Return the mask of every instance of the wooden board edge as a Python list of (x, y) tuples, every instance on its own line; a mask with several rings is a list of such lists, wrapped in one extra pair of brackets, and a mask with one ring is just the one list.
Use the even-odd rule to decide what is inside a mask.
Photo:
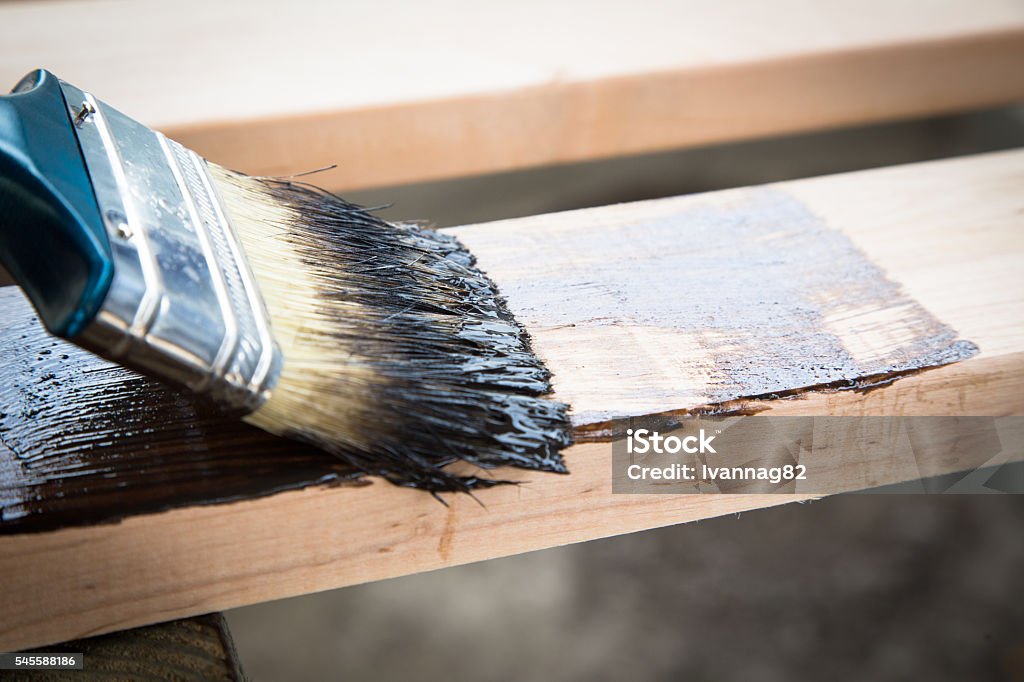
[[(316, 488), (231, 504), (190, 508), (131, 518), (118, 524), (0, 537), (0, 575), (4, 575), (5, 599), (0, 604), (0, 650), (16, 650), (271, 600), (642, 530), (815, 498), (803, 495), (612, 495), (609, 444), (583, 443), (568, 450), (569, 477), (522, 473), (523, 485), (480, 492), (479, 501), (456, 496), (446, 508), (424, 494), (379, 483), (362, 488)], [(863, 395), (851, 391), (808, 395), (797, 401), (769, 401), (768, 410), (780, 414), (931, 414), (1024, 415), (1024, 352), (1005, 356), (981, 357), (913, 375)]]
[(956, 112), (1024, 100), (1024, 81), (1019, 76), (1019, 65), (1024, 59), (1024, 27), (978, 34), (821, 52), (768, 60), (611, 77), (583, 82), (554, 82), (539, 86), (444, 99), (249, 120), (224, 120), (164, 127), (164, 132), (213, 161), (250, 174), (280, 176), (339, 165), (314, 176), (318, 185), (345, 191), (576, 162)]

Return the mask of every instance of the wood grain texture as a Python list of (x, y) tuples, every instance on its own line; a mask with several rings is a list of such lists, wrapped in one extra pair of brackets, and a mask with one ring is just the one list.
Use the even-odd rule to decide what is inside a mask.
[[(62, 2), (10, 2), (0, 4), (0, 83), (14, 84), (28, 70), (42, 65), (219, 163), (254, 174), (288, 174), (339, 164), (317, 179), (327, 187), (346, 190), (566, 162), (969, 109), (1024, 99), (1024, 6), (1011, 0), (906, 1), (900, 2), (843, 0), (813, 5), (794, 0), (760, 3), (749, 0), (601, 4), (583, 2), (494, 4), (301, 1), (269, 4), (191, 0), (181, 3), (66, 0)], [(82, 49), (82, 36), (104, 36)]]
[(75, 640), (48, 647), (47, 652), (83, 653), (84, 661), (83, 670), (45, 671), (0, 671), (0, 681), (71, 682), (78, 680), (102, 680), (106, 682), (137, 682), (141, 680), (172, 680), (176, 682), (241, 682), (245, 680), (226, 621), (221, 614), (209, 614), (95, 637)]
[[(861, 378), (915, 370), (968, 358), (978, 349), (914, 301), (844, 235), (785, 190), (772, 186), (591, 209), (452, 229), (499, 284), (514, 314), (530, 329), (536, 350), (554, 374), (555, 393), (570, 405), (575, 425), (659, 412), (667, 405), (713, 405), (749, 396), (781, 393), (798, 387), (850, 385)], [(507, 239), (514, 226), (516, 240)]]
[[(781, 189), (760, 188), (703, 197), (654, 202), (455, 229), (474, 253), (487, 254), (485, 268), (497, 276), (516, 316), (527, 325), (547, 366), (554, 371), (557, 397), (570, 404), (575, 425), (590, 428), (617, 417), (643, 415), (819, 386), (852, 387), (865, 378), (905, 373), (968, 358), (978, 349), (910, 298), (841, 234)], [(286, 443), (232, 422), (194, 400), (47, 336), (17, 291), (9, 288), (0, 298), (10, 321), (0, 332), (0, 450), (0, 534), (95, 523), (168, 508), (251, 497), (349, 478), (352, 473), (334, 458)]]
[[(570, 477), (512, 473), (523, 485), (480, 492), (480, 502), (457, 496), (446, 509), (421, 493), (379, 484), (356, 488), (312, 488), (223, 505), (198, 506), (127, 518), (119, 523), (0, 537), (0, 572), (4, 577), (0, 607), (0, 649), (20, 648), (187, 615), (792, 501), (806, 496), (776, 495), (611, 495), (611, 446), (603, 442), (581, 442), (566, 451)], [(980, 347), (974, 358), (914, 373), (871, 391), (807, 390), (790, 399), (733, 400), (735, 408), (751, 403), (771, 414), (1024, 416), (1024, 278), (1018, 264), (1024, 252), (1024, 153), (1019, 151), (773, 185), (769, 189), (739, 190), (454, 230), (472, 249), (517, 309), (517, 290), (527, 279), (522, 263), (509, 263), (505, 253), (523, 242), (536, 246), (542, 276), (551, 264), (541, 233), (556, 243), (582, 228), (591, 230), (593, 243), (621, 244), (621, 232), (674, 220), (679, 234), (702, 228), (693, 211), (726, 219), (730, 209), (764, 226), (764, 237), (777, 232), (778, 216), (747, 213), (767, 191), (795, 202), (825, 228), (843, 234), (840, 255), (856, 247), (899, 290), (883, 289), (920, 307)], [(555, 290), (550, 295), (579, 318), (539, 325), (525, 304), (520, 312), (540, 352), (555, 370), (557, 392), (582, 392), (596, 382), (607, 389), (607, 409), (621, 413), (653, 356), (668, 363), (688, 352), (640, 355), (648, 330), (641, 324), (614, 343), (594, 333), (606, 331), (572, 290)], [(893, 341), (876, 325), (857, 326), (819, 307), (814, 321), (826, 320), (856, 363), (884, 356)], [(676, 394), (666, 394), (657, 411), (690, 410), (716, 391), (713, 384), (695, 392), (686, 379)], [(606, 272), (599, 259), (558, 250), (569, 280), (579, 271)], [(764, 240), (765, 249), (782, 257), (785, 241)], [(661, 325), (684, 341), (689, 329)], [(565, 329), (580, 329), (580, 343), (565, 337)], [(629, 327), (629, 319), (605, 322), (604, 327)]]
[[(636, 404), (648, 391), (679, 403), (698, 404), (732, 399), (722, 388), (738, 377), (767, 394), (785, 388), (769, 368), (782, 366), (793, 373), (814, 351), (784, 357), (794, 339), (806, 349), (812, 336), (824, 345), (838, 341), (854, 371), (838, 366), (805, 368), (804, 386), (870, 374), (887, 364), (894, 369), (907, 360), (905, 344), (921, 332), (918, 305), (979, 347), (984, 358), (1024, 351), (1024, 278), (1018, 266), (1024, 245), (1021, 190), (1024, 186), (1024, 151), (1010, 151), (963, 159), (911, 165), (671, 199), (659, 200), (450, 229), (467, 245), (508, 298), (511, 309), (530, 329), (536, 351), (554, 373), (555, 392), (572, 404), (578, 423), (594, 412), (622, 416), (650, 411), (653, 405)], [(754, 333), (780, 335), (787, 343), (758, 351), (774, 355), (751, 367), (724, 365), (737, 359), (721, 352), (732, 342), (749, 349), (749, 321), (758, 321)], [(798, 299), (778, 320), (772, 313), (789, 290)], [(547, 277), (569, 285), (546, 294), (534, 285)], [(831, 292), (814, 279), (817, 268), (829, 269)], [(734, 277), (723, 282), (711, 268), (726, 266)], [(687, 317), (701, 321), (699, 328), (674, 323)], [(863, 306), (858, 297), (869, 293), (876, 306)], [(571, 248), (587, 235), (593, 236), (582, 250)], [(923, 337), (950, 333), (933, 327)], [(849, 252), (849, 247), (866, 257), (867, 265)], [(598, 350), (580, 353), (581, 342)], [(516, 240), (500, 237), (514, 229)]]

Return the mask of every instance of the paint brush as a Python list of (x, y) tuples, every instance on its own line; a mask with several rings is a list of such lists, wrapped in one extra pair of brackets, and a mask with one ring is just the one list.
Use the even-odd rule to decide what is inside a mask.
[(501, 465), (564, 473), (559, 450), (571, 440), (565, 405), (544, 397), (550, 390), (549, 375), (493, 284), (455, 238), (413, 225), (391, 224), (330, 193), (295, 179), (254, 178), (217, 166), (43, 69), (26, 76), (0, 103), (0, 260), (28, 296), (48, 330), (108, 359), (208, 397), (219, 408), (269, 432), (316, 445), (365, 472), (433, 492), (466, 491), (500, 482), (481, 475), (451, 473), (446, 466), (460, 460), (485, 470)]

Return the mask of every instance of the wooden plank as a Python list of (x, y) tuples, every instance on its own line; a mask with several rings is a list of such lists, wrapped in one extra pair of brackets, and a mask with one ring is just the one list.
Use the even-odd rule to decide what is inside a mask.
[[(700, 198), (639, 204), (455, 230), (486, 262), (520, 319), (531, 329), (538, 349), (554, 372), (557, 395), (572, 405), (574, 422), (589, 428), (612, 417), (658, 413), (672, 407), (715, 404), (752, 396), (914, 370), (971, 355), (973, 347), (907, 296), (845, 237), (780, 189), (764, 188)], [(0, 331), (0, 449), (9, 453), (0, 469), (0, 531), (50, 530), (71, 524), (86, 525), (168, 508), (257, 496), (346, 478), (350, 474), (339, 460), (271, 438), (245, 425), (228, 422), (193, 400), (47, 336), (15, 290), (0, 296), (10, 322)]]
[(1024, 6), (1005, 0), (910, 1), (844, 0), (810, 6), (798, 0), (765, 3), (743, 0), (602, 5), (599, 11), (582, 0), (553, 5), (532, 0), (498, 8), (484, 4), (299, 1), (258, 8), (243, 2), (122, 3), (115, 0), (67, 0), (60, 2), (9, 2), (0, 4), (0, 83), (12, 84), (32, 67), (44, 66), (221, 164), (254, 174), (282, 175), (339, 164), (318, 178), (324, 186), (345, 190), (490, 172), (985, 107), (1024, 99)]
[[(591, 433), (610, 417), (648, 414), (911, 371), (969, 356), (975, 348), (906, 294), (859, 251), (847, 235), (833, 229), (791, 195), (777, 188), (760, 188), (454, 229), (496, 278), (554, 375), (557, 395), (571, 405), (575, 424)], [(93, 524), (176, 507), (254, 497), (348, 478), (353, 473), (335, 458), (270, 437), (243, 424), (228, 422), (200, 403), (46, 335), (16, 290), (0, 295), (8, 322), (0, 333), (0, 526), (5, 533)]]
[[(1013, 152), (778, 184), (773, 186), (569, 213), (452, 230), (469, 244), (523, 318), (539, 351), (555, 370), (557, 395), (582, 395), (596, 382), (604, 385), (611, 408), (629, 414), (631, 387), (649, 385), (649, 362), (638, 352), (654, 334), (674, 334), (683, 348), (692, 328), (672, 321), (672, 308), (655, 308), (666, 316), (658, 333), (635, 324), (630, 336), (613, 344), (601, 332), (632, 321), (596, 319), (574, 288), (550, 288), (547, 298), (524, 295), (529, 278), (547, 276), (556, 252), (568, 283), (583, 268), (609, 286), (606, 245), (619, 245), (624, 232), (639, 244), (669, 221), (687, 243), (700, 245), (700, 231), (726, 225), (731, 214), (762, 223), (765, 251), (783, 255), (785, 243), (767, 239), (779, 231), (779, 218), (812, 215), (827, 230), (842, 236), (839, 252), (848, 256), (846, 240), (884, 269), (885, 278), (914, 304), (980, 347), (972, 358), (907, 376), (869, 392), (804, 390), (800, 399), (755, 401), (768, 414), (833, 415), (1009, 415), (1016, 430), (1024, 413), (1024, 279), (1018, 265), (1024, 252), (1024, 152)], [(313, 487), (257, 499), (133, 516), (120, 523), (0, 536), (0, 572), (4, 577), (0, 607), (0, 649), (21, 648), (213, 610), (803, 499), (806, 495), (616, 495), (611, 493), (611, 448), (608, 442), (580, 442), (566, 451), (569, 477), (508, 472), (524, 485), (481, 491), (479, 501), (457, 496), (446, 509), (424, 494), (380, 484), (356, 488)], [(887, 324), (854, 328), (841, 316), (823, 314), (860, 370), (888, 351)], [(691, 387), (702, 375), (694, 371), (657, 405), (643, 403), (642, 412), (691, 409), (716, 394), (713, 386)], [(591, 231), (592, 250), (551, 250), (581, 229)], [(524, 243), (535, 249), (535, 273), (507, 256)], [(545, 314), (559, 308), (579, 315), (553, 323)], [(894, 481), (918, 475), (916, 470), (895, 469), (889, 474)], [(649, 299), (630, 291), (622, 309)], [(655, 239), (647, 254), (653, 264), (664, 243)], [(761, 205), (765, 191), (789, 200)], [(577, 329), (586, 343), (565, 338), (565, 329)], [(751, 204), (768, 212), (757, 219), (747, 211)], [(660, 271), (665, 279), (679, 276), (679, 268)], [(860, 487), (839, 475), (836, 486)], [(587, 419), (604, 418), (600, 404)], [(707, 225), (694, 220), (696, 215), (710, 216)]]
[(46, 653), (82, 653), (84, 658), (82, 671), (44, 672), (0, 671), (0, 680), (72, 680), (81, 678), (129, 680), (176, 680), (182, 682), (243, 682), (245, 680), (225, 618), (219, 612), (101, 636), (71, 641), (48, 647)]

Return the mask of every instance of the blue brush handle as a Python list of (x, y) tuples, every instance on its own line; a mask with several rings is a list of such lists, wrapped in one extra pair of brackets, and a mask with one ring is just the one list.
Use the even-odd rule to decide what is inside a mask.
[(107, 294), (113, 274), (111, 250), (92, 186), (73, 128), (73, 122), (56, 76), (40, 69), (24, 78), (11, 95), (0, 97), (0, 261), (26, 293), (50, 332), (70, 339), (91, 322)]

